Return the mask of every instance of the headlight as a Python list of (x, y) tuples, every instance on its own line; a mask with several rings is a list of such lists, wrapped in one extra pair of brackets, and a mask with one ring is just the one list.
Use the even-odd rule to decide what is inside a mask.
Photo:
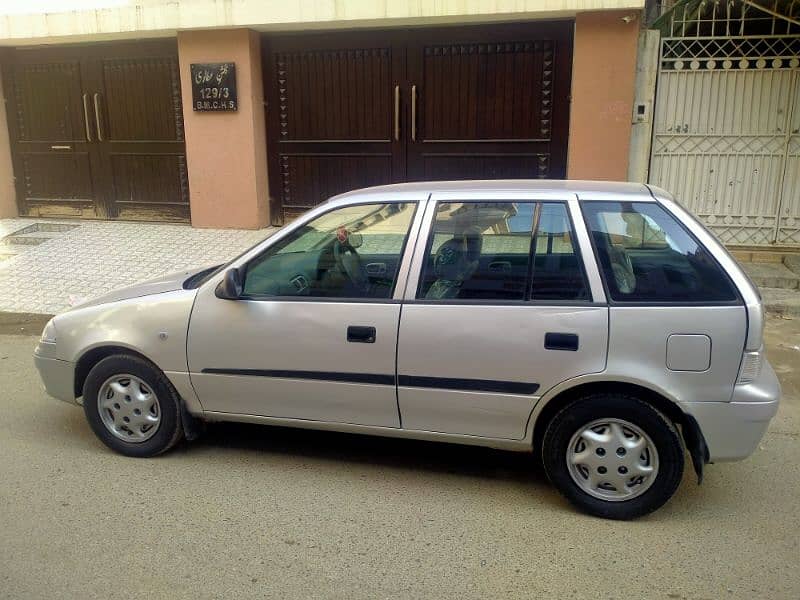
[(56, 343), (56, 331), (53, 318), (45, 326), (41, 336), (40, 341), (44, 343)]

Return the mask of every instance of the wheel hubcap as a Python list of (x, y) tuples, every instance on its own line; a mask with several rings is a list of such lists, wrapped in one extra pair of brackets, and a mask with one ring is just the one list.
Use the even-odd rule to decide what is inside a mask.
[(98, 394), (98, 408), (103, 424), (115, 437), (128, 442), (143, 442), (151, 438), (157, 431), (161, 418), (160, 407), (157, 396), (143, 380), (133, 375), (121, 374), (110, 377), (102, 386)]
[(567, 465), (571, 477), (581, 489), (592, 496), (603, 500), (616, 501), (629, 500), (644, 493), (654, 482), (658, 473), (658, 453), (650, 437), (636, 425), (621, 419), (599, 419), (588, 424), (576, 432), (571, 438), (567, 452)]

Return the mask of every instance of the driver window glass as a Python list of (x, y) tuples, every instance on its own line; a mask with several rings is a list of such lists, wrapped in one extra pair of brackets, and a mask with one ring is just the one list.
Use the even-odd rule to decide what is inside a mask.
[(363, 204), (340, 208), (321, 215), (267, 249), (263, 254), (248, 263), (245, 274), (244, 296), (290, 296), (340, 298), (391, 298), (405, 244), (416, 207), (416, 202), (401, 203)]
[(524, 300), (530, 276), (530, 259), (535, 202), (513, 203), (507, 202), (475, 203), (443, 202), (436, 205), (436, 215), (424, 261), (417, 298), (429, 300)]

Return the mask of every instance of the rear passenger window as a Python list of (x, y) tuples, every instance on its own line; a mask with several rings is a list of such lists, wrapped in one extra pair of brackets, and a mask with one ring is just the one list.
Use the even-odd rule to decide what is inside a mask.
[(535, 233), (533, 280), (531, 298), (535, 300), (588, 300), (589, 294), (581, 259), (577, 251), (572, 229), (565, 205), (560, 203), (542, 203)]
[(599, 261), (612, 299), (621, 302), (720, 302), (737, 300), (737, 296), (729, 279), (711, 255), (664, 208), (655, 203), (601, 202), (590, 201), (582, 205), (587, 224), (594, 241)]
[(437, 203), (436, 214), (426, 253), (417, 298), (429, 300), (501, 300), (505, 301), (542, 300), (584, 300), (589, 298), (580, 257), (576, 251), (573, 233), (565, 205), (560, 203), (510, 202), (475, 203), (461, 202)]
[(535, 203), (476, 203), (444, 202), (437, 204), (435, 219), (428, 245), (417, 298), (432, 300), (525, 300), (530, 274), (530, 259)]

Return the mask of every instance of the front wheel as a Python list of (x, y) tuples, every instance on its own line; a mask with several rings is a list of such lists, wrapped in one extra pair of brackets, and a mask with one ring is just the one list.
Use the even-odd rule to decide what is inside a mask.
[(179, 442), (183, 434), (180, 409), (180, 400), (177, 392), (163, 373), (150, 362), (132, 355), (112, 355), (98, 362), (87, 375), (83, 391), (83, 406), (86, 417), (95, 434), (110, 448), (124, 455), (136, 457), (151, 457), (166, 451)]
[(666, 503), (676, 490), (681, 480), (684, 466), (684, 451), (680, 436), (672, 422), (654, 407), (634, 397), (618, 394), (596, 394), (576, 400), (561, 410), (548, 425), (543, 439), (542, 452), (544, 466), (549, 479), (570, 502), (588, 514), (613, 519), (633, 519), (653, 511)]

